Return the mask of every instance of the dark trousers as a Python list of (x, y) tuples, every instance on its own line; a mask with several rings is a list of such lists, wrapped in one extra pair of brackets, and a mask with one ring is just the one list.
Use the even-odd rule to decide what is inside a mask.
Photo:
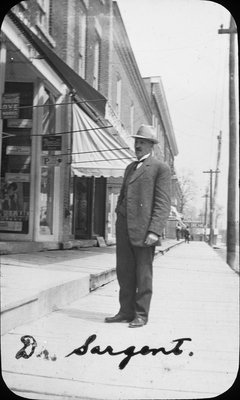
[(127, 229), (127, 222), (125, 217), (120, 214), (118, 214), (116, 225), (116, 245), (117, 264), (116, 268), (118, 281), (120, 288), (119, 294), (120, 310), (121, 313), (131, 318), (131, 317), (140, 316), (147, 322), (152, 294), (152, 266), (155, 250), (155, 246), (147, 247), (137, 247), (132, 245), (129, 240)]

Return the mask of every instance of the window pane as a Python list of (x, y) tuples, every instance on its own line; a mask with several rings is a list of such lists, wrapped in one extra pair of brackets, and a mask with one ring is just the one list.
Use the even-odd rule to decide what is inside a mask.
[(0, 231), (8, 233), (20, 233), (27, 234), (29, 230), (30, 185), (31, 146), (32, 113), (33, 91), (33, 87), (32, 83), (13, 82), (7, 82), (5, 85), (5, 100), (11, 94), (16, 94), (19, 99), (19, 114), (12, 117), (3, 118), (3, 132), (10, 136), (4, 136), (2, 147), (1, 186), (0, 195)]
[(40, 204), (40, 234), (52, 234), (53, 226), (53, 198), (54, 176), (54, 167), (41, 167), (41, 181)]
[[(42, 160), (46, 161), (46, 165), (41, 165), (41, 175), (40, 198), (40, 218), (39, 222), (40, 234), (46, 235), (53, 234), (53, 217), (54, 195), (54, 155), (57, 153), (53, 150), (46, 150), (44, 145), (44, 150), (42, 150)], [(43, 96), (44, 97), (43, 101), (44, 107), (43, 106), (42, 128), (42, 132), (44, 136), (51, 135), (55, 135), (55, 105), (56, 101), (50, 92), (45, 89)]]

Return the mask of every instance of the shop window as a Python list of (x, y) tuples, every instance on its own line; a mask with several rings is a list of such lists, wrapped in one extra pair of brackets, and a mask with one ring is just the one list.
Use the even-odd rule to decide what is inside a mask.
[[(55, 131), (55, 123), (56, 119), (55, 112), (55, 105), (56, 101), (52, 94), (45, 89), (43, 96), (43, 103), (42, 132), (43, 135), (42, 140), (41, 175), (40, 192), (40, 219), (39, 224), (40, 234), (46, 235), (53, 234), (53, 220), (54, 198), (54, 179), (55, 157), (61, 148), (61, 142), (58, 143), (59, 136), (54, 137)], [(56, 150), (57, 146), (59, 146), (59, 150)], [(51, 134), (50, 138), (46, 137)]]
[(4, 135), (2, 147), (1, 181), (0, 200), (0, 231), (5, 233), (28, 234), (29, 230), (30, 188), (31, 144), (32, 116), (33, 92), (33, 84), (20, 82), (6, 82), (5, 89), (2, 100), (2, 107), (3, 129)]
[(41, 167), (41, 180), (40, 203), (40, 234), (53, 234), (53, 198), (54, 176), (54, 167)]

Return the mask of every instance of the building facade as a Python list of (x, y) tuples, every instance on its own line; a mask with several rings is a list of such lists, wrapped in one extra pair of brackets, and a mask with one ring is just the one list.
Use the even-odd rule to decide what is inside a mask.
[(98, 237), (104, 238), (107, 243), (115, 243), (115, 208), (125, 168), (134, 158), (133, 141), (130, 137), (142, 123), (153, 125), (160, 143), (154, 150), (156, 156), (170, 165), (174, 177), (174, 158), (177, 153), (177, 147), (162, 83), (158, 78), (142, 79), (116, 2), (109, 0), (32, 0), (19, 2), (5, 17), (1, 29), (1, 43), (0, 56), (3, 67), (0, 74), (1, 143), (0, 241), (29, 241), (33, 243), (45, 243), (45, 247), (57, 248), (72, 240), (89, 240), (95, 245)]
[[(60, 226), (64, 224), (64, 198), (62, 194), (66, 178), (64, 170), (67, 160), (57, 156), (63, 147), (67, 147), (67, 136), (48, 138), (49, 134), (54, 134), (59, 131), (68, 131), (68, 113), (69, 91), (65, 83), (52, 67), (42, 59), (26, 33), (31, 25), (31, 20), (30, 16), (35, 15), (35, 8), (38, 4), (33, 4), (33, 11), (30, 12), (28, 2), (22, 2), (7, 14), (3, 22), (1, 34), (1, 57), (3, 68), (1, 78), (1, 129), (3, 133), (1, 139), (1, 206), (0, 239), (5, 240), (34, 241), (39, 242), (43, 241), (58, 242), (59, 238)], [(25, 13), (29, 15), (28, 26), (22, 21)], [(36, 26), (40, 27), (40, 19), (36, 20)]]

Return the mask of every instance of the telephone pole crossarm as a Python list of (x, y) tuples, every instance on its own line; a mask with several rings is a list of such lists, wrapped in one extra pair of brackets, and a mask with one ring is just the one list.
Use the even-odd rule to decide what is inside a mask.
[(237, 33), (237, 28), (230, 29), (224, 28), (222, 28), (217, 31), (219, 32), (217, 33), (222, 34)]

